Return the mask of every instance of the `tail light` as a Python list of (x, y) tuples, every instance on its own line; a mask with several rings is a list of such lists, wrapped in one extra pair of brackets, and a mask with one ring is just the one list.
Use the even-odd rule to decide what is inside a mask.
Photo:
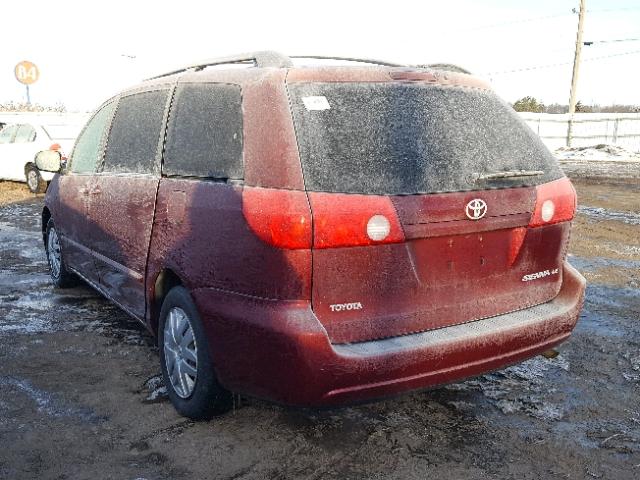
[(531, 227), (536, 227), (553, 224), (565, 221), (569, 221), (573, 219), (576, 211), (576, 193), (569, 179), (565, 177), (554, 181), (540, 185), (536, 187), (536, 204), (529, 225)]
[(309, 198), (313, 214), (314, 248), (327, 248), (372, 245), (404, 242), (405, 237), (396, 212), (390, 198), (381, 196), (323, 193), (309, 192)]
[(264, 242), (278, 248), (291, 249), (310, 249), (312, 244), (311, 215), (307, 198), (305, 191), (284, 190), (252, 187), (245, 187), (242, 194), (243, 202), (243, 214), (253, 232)]
[(58, 143), (53, 143), (49, 148), (49, 150), (56, 151), (57, 151), (60, 153), (62, 162), (67, 160), (67, 157), (63, 151), (61, 145)]

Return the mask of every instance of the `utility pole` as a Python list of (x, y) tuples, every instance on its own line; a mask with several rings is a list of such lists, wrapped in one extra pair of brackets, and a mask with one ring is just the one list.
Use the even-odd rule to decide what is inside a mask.
[(576, 93), (581, 51), (583, 43), (582, 39), (583, 33), (584, 18), (586, 10), (585, 6), (586, 0), (580, 0), (580, 5), (578, 27), (572, 77), (569, 105), (569, 118), (567, 134), (567, 141), (566, 139), (567, 146), (571, 146), (573, 123), (576, 101)]

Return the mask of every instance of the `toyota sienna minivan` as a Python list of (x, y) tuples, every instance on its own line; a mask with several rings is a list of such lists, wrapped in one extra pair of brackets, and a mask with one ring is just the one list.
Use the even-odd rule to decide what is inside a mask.
[(171, 401), (181, 414), (201, 420), (228, 409), (232, 391), (295, 406), (328, 406), (365, 401), (451, 382), (516, 363), (548, 350), (567, 339), (575, 325), (583, 302), (585, 279), (565, 261), (577, 194), (551, 154), (508, 104), (499, 99), (483, 81), (468, 74), (435, 67), (412, 67), (379, 62), (294, 66), (291, 58), (272, 52), (260, 52), (201, 62), (148, 80), (106, 101), (91, 117), (62, 169), (59, 154), (45, 151), (38, 156), (38, 168), (59, 172), (49, 186), (42, 215), (42, 230), (53, 283), (62, 289), (80, 278), (145, 325), (158, 340), (162, 371)]

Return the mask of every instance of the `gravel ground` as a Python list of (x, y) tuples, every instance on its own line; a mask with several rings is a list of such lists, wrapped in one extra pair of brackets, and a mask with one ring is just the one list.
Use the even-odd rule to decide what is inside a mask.
[(56, 291), (49, 284), (39, 230), (41, 198), (25, 193), (15, 184), (0, 181), (0, 366), (0, 479), (264, 479), (287, 479), (562, 478), (640, 479), (640, 182), (628, 179), (576, 180), (581, 206), (574, 227), (570, 259), (589, 279), (586, 304), (577, 329), (555, 359), (537, 357), (522, 364), (469, 381), (367, 405), (323, 411), (284, 408), (250, 398), (236, 398), (235, 410), (210, 422), (195, 423), (177, 415), (167, 400), (159, 376), (158, 352), (144, 329), (87, 287)]

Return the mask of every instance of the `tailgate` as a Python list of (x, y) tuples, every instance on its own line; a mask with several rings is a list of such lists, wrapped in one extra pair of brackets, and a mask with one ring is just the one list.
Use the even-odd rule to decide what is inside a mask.
[[(548, 301), (557, 295), (561, 282), (560, 267), (569, 230), (568, 223), (532, 228), (528, 227), (535, 202), (535, 187), (475, 192), (423, 195), (395, 196), (392, 200), (406, 238), (402, 243), (317, 249), (313, 249), (313, 309), (334, 343), (347, 343), (401, 335), (463, 323), (525, 308)], [(465, 213), (466, 204), (478, 198), (486, 202), (488, 212), (481, 220), (470, 220)], [(317, 213), (318, 194), (310, 194), (312, 213)], [(333, 207), (338, 211), (349, 208), (347, 202), (339, 202)], [(349, 212), (345, 211), (342, 218), (348, 218)]]

